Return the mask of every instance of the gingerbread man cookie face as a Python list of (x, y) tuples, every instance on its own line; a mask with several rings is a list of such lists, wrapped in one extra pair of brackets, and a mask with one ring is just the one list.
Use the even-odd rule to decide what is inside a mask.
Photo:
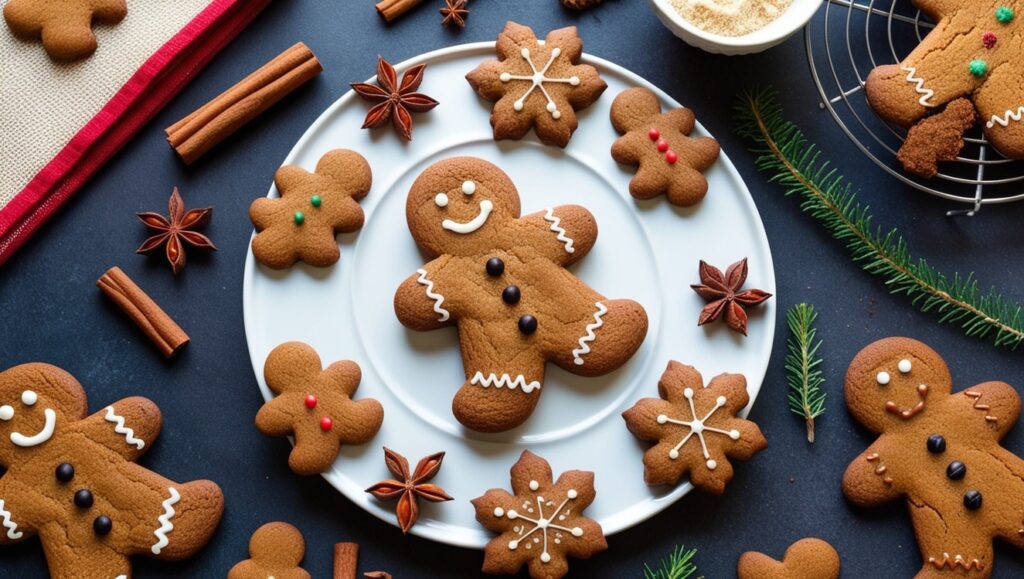
[(339, 233), (358, 231), (364, 223), (364, 214), (357, 202), (367, 195), (372, 183), (371, 169), (365, 159), (354, 151), (339, 149), (328, 152), (320, 159), (314, 173), (309, 173), (300, 167), (292, 165), (281, 167), (275, 175), (275, 183), (280, 193), (280, 198), (259, 198), (251, 204), (249, 214), (257, 232), (252, 242), (253, 255), (260, 263), (275, 269), (285, 269), (300, 260), (318, 267), (326, 267), (338, 261), (340, 253), (335, 236)]
[(580, 206), (551, 207), (520, 218), (519, 196), (510, 179), (497, 166), (479, 159), (464, 157), (441, 161), (426, 169), (414, 182), (407, 201), (407, 220), (416, 245), (434, 259), (402, 283), (395, 296), (395, 312), (403, 325), (418, 332), (458, 325), (467, 380), (453, 402), (455, 418), (471, 429), (489, 432), (504, 431), (519, 425), (530, 416), (540, 395), (547, 360), (577, 375), (592, 376), (608, 373), (625, 363), (639, 347), (647, 332), (647, 316), (641, 305), (631, 300), (608, 300), (571, 274), (565, 267), (584, 257), (596, 243), (597, 229), (594, 217)]
[(695, 117), (689, 109), (679, 108), (663, 113), (657, 97), (651, 90), (637, 87), (625, 90), (616, 97), (612, 105), (611, 120), (617, 132), (623, 136), (616, 140), (611, 151), (613, 158), (619, 163), (638, 166), (637, 173), (630, 183), (630, 192), (636, 199), (649, 199), (665, 193), (670, 203), (681, 206), (691, 206), (701, 201), (708, 191), (708, 183), (702, 173), (710, 167), (719, 156), (720, 148), (716, 140), (708, 137), (689, 137), (695, 126)]
[(993, 566), (993, 539), (998, 539), (1024, 550), (1024, 461), (999, 445), (999, 440), (1013, 427), (1020, 415), (1020, 398), (1010, 385), (1000, 382), (987, 382), (953, 393), (949, 371), (939, 355), (923, 343), (906, 338), (890, 338), (870, 344), (856, 356), (848, 369), (845, 388), (847, 405), (854, 417), (870, 430), (880, 433), (878, 439), (849, 465), (843, 479), (843, 492), (854, 505), (873, 506), (901, 498), (906, 500), (924, 564), (918, 577), (990, 577)]
[(522, 139), (532, 126), (542, 143), (565, 148), (578, 125), (576, 111), (592, 105), (607, 87), (593, 66), (579, 64), (583, 46), (574, 26), (551, 31), (541, 44), (531, 28), (509, 21), (495, 43), (499, 60), (486, 61), (466, 76), (469, 83), (480, 96), (495, 103), (491, 116), (495, 139)]
[(911, 54), (899, 64), (878, 67), (869, 74), (866, 86), (868, 101), (877, 113), (885, 119), (908, 127), (931, 112), (960, 97), (970, 97), (979, 111), (987, 139), (1005, 155), (1012, 158), (1024, 158), (1024, 89), (1020, 79), (1024, 76), (1024, 29), (1021, 23), (1023, 5), (1005, 0), (983, 0), (968, 2), (957, 0), (914, 0), (914, 4), (936, 21), (937, 25)]
[(292, 525), (281, 522), (272, 522), (262, 526), (252, 535), (249, 545), (250, 558), (235, 565), (228, 573), (228, 579), (310, 579), (310, 574), (299, 566), (305, 554), (305, 543), (301, 532)]
[(91, 28), (93, 22), (116, 24), (128, 14), (125, 0), (11, 0), (4, 8), (4, 17), (11, 31), (20, 38), (30, 40), (41, 39), (47, 53), (56, 60), (69, 61), (87, 57), (95, 51), (97, 42)]
[(159, 409), (148, 399), (136, 397), (120, 400), (86, 418), (86, 396), (80, 385), (70, 374), (48, 364), (23, 364), (0, 373), (0, 462), (7, 471), (0, 479), (0, 545), (21, 541), (37, 535), (41, 538), (52, 576), (127, 577), (131, 572), (129, 556), (143, 555), (171, 561), (193, 555), (207, 542), (218, 525), (223, 509), (223, 496), (218, 486), (208, 480), (178, 484), (134, 463), (155, 442), (162, 424)]
[(767, 555), (757, 552), (745, 552), (738, 561), (737, 570), (738, 579), (838, 579), (840, 574), (840, 558), (835, 549), (828, 543), (820, 539), (806, 538), (795, 543), (787, 549), (782, 561), (776, 561)]
[(383, 420), (383, 407), (374, 399), (351, 400), (362, 378), (359, 365), (351, 361), (338, 361), (324, 369), (314, 348), (300, 342), (287, 342), (273, 349), (265, 362), (264, 377), (275, 397), (262, 406), (256, 417), (256, 427), (268, 436), (295, 436), (295, 445), (289, 457), (289, 465), (295, 473), (305, 475), (318, 474), (328, 469), (337, 457), (341, 444), (363, 444), (371, 440), (380, 428)]

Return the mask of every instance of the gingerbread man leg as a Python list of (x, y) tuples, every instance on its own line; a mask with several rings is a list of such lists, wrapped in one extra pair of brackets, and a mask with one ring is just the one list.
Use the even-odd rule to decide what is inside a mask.
[(986, 83), (975, 95), (975, 103), (981, 117), (986, 136), (999, 151), (1011, 158), (1024, 159), (1024, 62), (1007, 62), (995, 68)]
[(965, 521), (952, 516), (943, 517), (936, 509), (929, 505), (911, 500), (908, 504), (915, 533), (922, 556), (923, 566), (914, 579), (935, 579), (952, 577), (982, 579), (990, 577), (994, 555), (991, 539), (985, 534), (979, 532), (973, 521)]
[(596, 376), (605, 374), (621, 366), (634, 354), (644, 340), (647, 330), (647, 316), (643, 307), (637, 302), (627, 299), (604, 300), (595, 303), (593, 316), (586, 325), (579, 328), (579, 336), (571, 343), (553, 352), (552, 362), (574, 374), (585, 376)]

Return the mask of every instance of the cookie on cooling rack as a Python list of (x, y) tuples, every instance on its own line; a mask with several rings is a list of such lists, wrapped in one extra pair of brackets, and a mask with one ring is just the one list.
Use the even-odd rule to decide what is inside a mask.
[(1005, 0), (966, 2), (946, 0), (913, 0), (913, 4), (938, 23), (910, 55), (898, 64), (877, 67), (869, 75), (865, 88), (869, 104), (885, 120), (909, 127), (946, 104), (960, 97), (969, 97), (980, 113), (986, 137), (1004, 156), (1024, 160), (1024, 93), (1021, 80), (1024, 75), (1024, 26), (1013, 4)]

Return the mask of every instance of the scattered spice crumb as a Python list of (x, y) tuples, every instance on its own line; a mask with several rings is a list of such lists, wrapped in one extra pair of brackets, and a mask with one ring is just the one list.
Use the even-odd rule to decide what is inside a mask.
[(669, 0), (671, 4), (681, 16), (705, 31), (725, 36), (741, 36), (763, 28), (776, 19), (788, 8), (793, 0)]

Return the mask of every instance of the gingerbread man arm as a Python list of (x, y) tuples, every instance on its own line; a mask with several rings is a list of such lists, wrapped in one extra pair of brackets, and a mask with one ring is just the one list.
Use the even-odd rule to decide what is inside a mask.
[(450, 258), (445, 255), (426, 264), (402, 283), (396, 292), (394, 300), (395, 312), (400, 322), (408, 328), (419, 331), (425, 331), (437, 329), (450, 325), (455, 321), (444, 296), (437, 286), (438, 276)]
[(29, 522), (32, 518), (28, 513), (19, 508), (23, 494), (14, 489), (16, 485), (9, 484), (9, 479), (0, 477), (0, 545), (13, 544), (27, 539), (37, 533), (37, 529)]
[(614, 160), (618, 163), (626, 165), (638, 165), (642, 156), (643, 147), (648, 146), (650, 139), (646, 136), (634, 131), (626, 133), (617, 139), (613, 144), (611, 150), (611, 154)]
[(980, 384), (966, 389), (952, 396), (954, 402), (964, 407), (963, 412), (989, 424), (992, 428), (987, 430), (993, 433), (995, 440), (1002, 439), (1016, 423), (1020, 415), (1021, 407), (1020, 397), (1012, 386), (1006, 383), (993, 381)]
[(147, 451), (158, 436), (162, 425), (161, 412), (154, 402), (142, 397), (129, 397), (114, 403), (86, 418), (72, 425), (71, 429), (81, 432), (91, 440), (119, 454), (129, 461), (134, 461)]
[(856, 458), (848, 467), (843, 477), (842, 487), (845, 497), (856, 505), (869, 507), (881, 505), (901, 497), (900, 492), (893, 487), (892, 480), (886, 476), (884, 467), (886, 452), (886, 439), (883, 435), (863, 453)]
[(596, 242), (598, 230), (595, 218), (587, 209), (577, 205), (565, 205), (551, 208), (524, 216), (519, 221), (532, 232), (531, 239), (536, 241), (532, 248), (547, 258), (563, 266), (567, 266), (585, 257), (593, 247)]

